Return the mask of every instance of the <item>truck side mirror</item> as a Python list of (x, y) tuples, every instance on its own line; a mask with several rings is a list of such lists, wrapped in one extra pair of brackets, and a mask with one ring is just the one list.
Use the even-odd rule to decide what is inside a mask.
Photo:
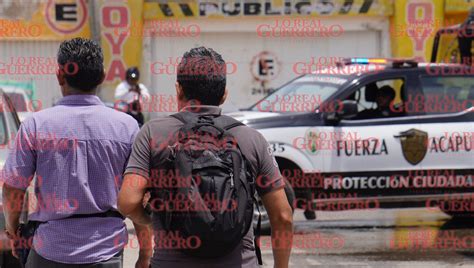
[(358, 111), (358, 105), (357, 101), (353, 100), (345, 100), (341, 102), (340, 101), (336, 103), (334, 107), (334, 111), (329, 112), (325, 113), (324, 118), (326, 121), (333, 122), (337, 122), (344, 119), (349, 119), (353, 118), (357, 115)]

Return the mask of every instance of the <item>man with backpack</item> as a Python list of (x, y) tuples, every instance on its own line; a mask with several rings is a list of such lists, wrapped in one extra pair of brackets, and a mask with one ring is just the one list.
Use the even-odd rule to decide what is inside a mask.
[(118, 206), (120, 211), (138, 224), (147, 224), (152, 220), (142, 202), (145, 192), (151, 191), (150, 207), (155, 238), (154, 254), (151, 260), (152, 267), (257, 267), (261, 260), (258, 239), (254, 239), (252, 221), (255, 193), (261, 197), (270, 219), (272, 230), (272, 243), (275, 267), (288, 267), (292, 240), (292, 210), (286, 198), (283, 179), (267, 142), (260, 133), (227, 116), (222, 115), (219, 105), (223, 104), (227, 96), (225, 63), (220, 55), (210, 48), (198, 47), (185, 53), (179, 65), (176, 85), (179, 113), (166, 117), (153, 120), (144, 125), (136, 138), (125, 174), (123, 186), (119, 194)]

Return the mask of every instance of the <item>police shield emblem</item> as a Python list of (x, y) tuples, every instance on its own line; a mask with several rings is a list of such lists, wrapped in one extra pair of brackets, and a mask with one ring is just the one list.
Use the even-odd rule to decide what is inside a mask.
[(404, 132), (401, 132), (400, 135), (394, 137), (400, 138), (402, 149), (403, 155), (406, 160), (412, 165), (416, 165), (422, 161), (426, 155), (427, 151), (428, 143), (428, 133), (420, 130), (415, 129), (411, 129)]
[(305, 144), (307, 152), (311, 154), (315, 154), (319, 152), (318, 148), (320, 144), (320, 133), (316, 130), (310, 130), (312, 129), (308, 130), (305, 136)]

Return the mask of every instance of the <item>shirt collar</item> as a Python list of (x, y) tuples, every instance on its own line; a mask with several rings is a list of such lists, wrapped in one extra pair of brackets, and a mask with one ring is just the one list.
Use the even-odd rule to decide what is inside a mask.
[(96, 105), (104, 105), (102, 101), (100, 100), (98, 96), (94, 95), (86, 94), (77, 94), (73, 95), (69, 95), (62, 98), (55, 104), (58, 105), (77, 105), (81, 106)]
[(190, 105), (181, 109), (180, 112), (185, 111), (201, 114), (206, 115), (221, 115), (222, 108), (221, 110), (221, 108), (217, 106), (205, 105)]

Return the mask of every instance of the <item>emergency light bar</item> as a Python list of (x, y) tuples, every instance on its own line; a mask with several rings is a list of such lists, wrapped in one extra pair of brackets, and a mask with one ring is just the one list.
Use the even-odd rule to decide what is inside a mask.
[(351, 63), (362, 64), (377, 63), (382, 64), (386, 64), (387, 62), (387, 60), (386, 59), (368, 58), (351, 58)]
[(412, 67), (417, 67), (419, 63), (415, 60), (411, 59), (397, 59), (375, 58), (346, 58), (341, 61), (337, 63), (337, 66), (341, 67), (345, 65), (358, 64), (391, 64), (393, 68)]

